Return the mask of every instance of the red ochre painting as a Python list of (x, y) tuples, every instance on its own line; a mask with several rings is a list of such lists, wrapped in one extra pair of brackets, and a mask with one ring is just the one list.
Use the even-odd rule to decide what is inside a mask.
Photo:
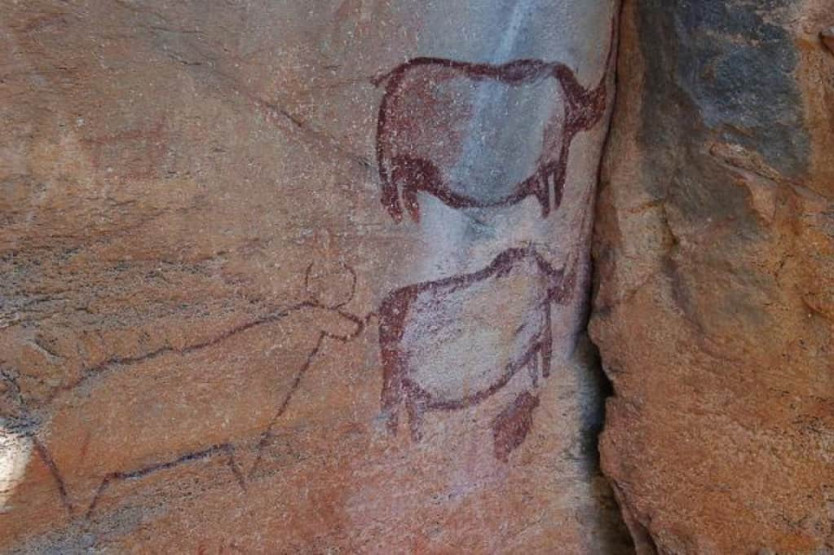
[[(420, 222), (419, 191), (434, 196), (452, 209), (474, 208), (498, 211), (532, 196), (538, 201), (543, 218), (561, 206), (572, 140), (581, 132), (590, 130), (602, 120), (608, 106), (607, 75), (615, 56), (615, 27), (612, 23), (605, 71), (597, 84), (588, 89), (579, 83), (573, 70), (563, 63), (524, 59), (497, 65), (428, 57), (414, 58), (375, 80), (385, 91), (378, 113), (376, 150), (384, 209), (398, 223), (406, 210), (415, 222)], [(499, 391), (523, 368), (528, 370), (532, 390), (538, 386), (539, 377), (549, 377), (553, 352), (551, 303), (568, 304), (575, 286), (578, 253), (571, 253), (571, 270), (553, 268), (534, 246), (506, 249), (482, 270), (402, 287), (387, 294), (380, 307), (380, 348), (383, 371), (382, 410), (391, 434), (398, 433), (401, 408), (406, 409), (412, 439), (421, 441), (423, 415), (428, 411), (450, 411), (473, 407)], [(491, 421), (496, 458), (506, 462), (510, 452), (521, 444), (532, 426), (532, 413), (539, 404), (538, 396), (526, 390)]]
[[(563, 63), (524, 59), (498, 65), (464, 62), (441, 58), (417, 57), (401, 65), (376, 80), (385, 90), (378, 114), (376, 152), (384, 207), (397, 222), (402, 219), (403, 203), (414, 221), (419, 220), (418, 190), (431, 194), (452, 208), (487, 208), (513, 205), (530, 196), (537, 198), (545, 218), (561, 201), (571, 143), (577, 134), (592, 128), (603, 119), (607, 104), (606, 75), (614, 56), (614, 26), (605, 72), (597, 85), (589, 89), (582, 86), (571, 69)], [(528, 142), (531, 131), (541, 133), (534, 145)]]
[[(573, 289), (574, 276), (553, 268), (533, 247), (507, 249), (495, 258), (487, 267), (477, 272), (408, 286), (394, 291), (385, 298), (380, 309), (380, 342), (383, 373), (382, 407), (390, 433), (398, 433), (400, 408), (406, 408), (412, 438), (418, 442), (422, 437), (421, 424), (425, 412), (458, 410), (476, 405), (499, 391), (522, 369), (528, 369), (531, 386), (536, 386), (540, 377), (549, 377), (553, 348), (551, 322), (551, 304), (565, 302)], [(514, 442), (503, 438), (504, 431), (495, 430), (506, 446)], [(532, 410), (537, 403), (527, 401), (519, 406)]]

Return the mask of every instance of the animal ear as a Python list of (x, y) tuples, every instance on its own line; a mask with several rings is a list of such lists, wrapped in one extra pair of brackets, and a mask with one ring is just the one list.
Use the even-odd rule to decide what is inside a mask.
[(360, 334), (364, 326), (362, 321), (357, 317), (338, 311), (318, 308), (314, 310), (316, 314), (315, 322), (320, 331), (329, 337), (342, 340), (349, 340)]

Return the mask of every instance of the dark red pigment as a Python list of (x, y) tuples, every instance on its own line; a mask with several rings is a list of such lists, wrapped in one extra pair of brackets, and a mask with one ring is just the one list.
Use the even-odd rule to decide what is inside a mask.
[(533, 424), (533, 412), (540, 404), (538, 396), (534, 396), (526, 390), (518, 396), (513, 402), (494, 418), (491, 424), (493, 435), (495, 457), (503, 462), (508, 462), (509, 454), (524, 442)]
[[(606, 72), (595, 87), (586, 90), (578, 81), (573, 71), (563, 63), (524, 59), (500, 65), (472, 63), (441, 58), (423, 57), (414, 58), (376, 80), (376, 84), (384, 84), (385, 91), (378, 113), (376, 152), (382, 191), (381, 202), (393, 219), (399, 222), (402, 218), (402, 201), (414, 221), (419, 221), (418, 191), (428, 192), (452, 208), (481, 208), (513, 205), (532, 195), (540, 202), (543, 217), (548, 216), (552, 207), (548, 195), (553, 191), (553, 206), (558, 208), (562, 197), (570, 148), (573, 138), (579, 133), (593, 128), (603, 117), (607, 103), (606, 76), (614, 58), (615, 25), (612, 25)], [(454, 122), (429, 131), (438, 135), (436, 155), (429, 158), (409, 154), (408, 134), (404, 128), (427, 125), (411, 115), (397, 111), (398, 100), (419, 93), (408, 88), (406, 77), (418, 71), (436, 74), (438, 87), (442, 84), (442, 76), (450, 72), (472, 81), (495, 81), (511, 86), (520, 86), (555, 78), (564, 97), (565, 109), (562, 130), (550, 130), (561, 133), (562, 139), (558, 152), (540, 152), (537, 168), (525, 179), (518, 183), (508, 183), (505, 193), (499, 200), (467, 195), (455, 190), (443, 177), (445, 168), (441, 153), (454, 138), (449, 136)]]
[[(552, 355), (551, 306), (553, 302), (565, 303), (573, 289), (575, 271), (566, 276), (562, 270), (556, 270), (531, 247), (509, 249), (498, 255), (488, 267), (476, 272), (412, 285), (392, 291), (383, 301), (379, 311), (379, 334), (383, 372), (382, 409), (387, 418), (389, 433), (396, 434), (399, 422), (398, 414), (400, 406), (404, 404), (408, 413), (411, 435), (414, 440), (421, 440), (422, 415), (428, 410), (449, 411), (474, 406), (503, 388), (518, 371), (525, 367), (529, 367), (533, 383), (537, 383), (540, 356), (542, 377), (549, 378)], [(544, 298), (524, 312), (532, 326), (538, 321), (544, 322), (534, 339), (523, 347), (523, 351), (507, 361), (495, 361), (504, 367), (498, 379), (481, 391), (452, 400), (436, 399), (410, 377), (414, 370), (401, 343), (406, 330), (416, 334), (436, 334), (439, 341), (445, 329), (429, 329), (412, 319), (411, 306), (419, 297), (430, 304), (453, 302), (467, 295), (467, 290), (477, 284), (495, 281), (519, 266), (530, 262), (547, 288)], [(437, 372), (449, 372), (455, 369), (437, 367)]]

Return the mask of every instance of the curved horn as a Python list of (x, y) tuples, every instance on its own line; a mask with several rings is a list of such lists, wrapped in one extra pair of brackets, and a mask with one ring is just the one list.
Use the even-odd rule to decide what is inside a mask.
[(560, 80), (567, 96), (567, 100), (571, 107), (570, 119), (567, 124), (569, 131), (574, 133), (584, 130), (588, 130), (600, 121), (605, 112), (608, 98), (607, 89), (608, 74), (615, 65), (617, 49), (617, 33), (619, 17), (619, 11), (615, 10), (612, 16), (610, 32), (609, 49), (603, 73), (597, 85), (591, 89), (586, 89), (579, 84), (573, 72), (563, 64), (559, 64), (554, 68), (556, 76)]
[(593, 125), (600, 120), (605, 111), (608, 97), (607, 92), (607, 82), (611, 71), (615, 69), (617, 54), (617, 32), (619, 25), (619, 10), (615, 10), (611, 20), (609, 47), (608, 53), (603, 73), (596, 87), (587, 93), (588, 104), (593, 106), (592, 112), (595, 117), (593, 121), (589, 123), (589, 127)]

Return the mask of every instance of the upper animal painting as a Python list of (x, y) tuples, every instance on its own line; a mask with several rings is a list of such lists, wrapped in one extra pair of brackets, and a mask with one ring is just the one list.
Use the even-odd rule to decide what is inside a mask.
[(602, 120), (607, 104), (606, 75), (614, 57), (614, 31), (612, 27), (606, 70), (597, 85), (589, 89), (582, 86), (571, 69), (563, 63), (524, 59), (499, 65), (472, 63), (440, 58), (419, 57), (402, 64), (376, 81), (385, 90), (378, 114), (376, 152), (382, 187), (382, 203), (395, 222), (402, 219), (404, 205), (414, 221), (419, 221), (420, 213), (417, 191), (425, 191), (452, 208), (487, 208), (513, 205), (532, 195), (540, 202), (543, 218), (560, 205), (571, 142), (579, 132), (589, 130)]

